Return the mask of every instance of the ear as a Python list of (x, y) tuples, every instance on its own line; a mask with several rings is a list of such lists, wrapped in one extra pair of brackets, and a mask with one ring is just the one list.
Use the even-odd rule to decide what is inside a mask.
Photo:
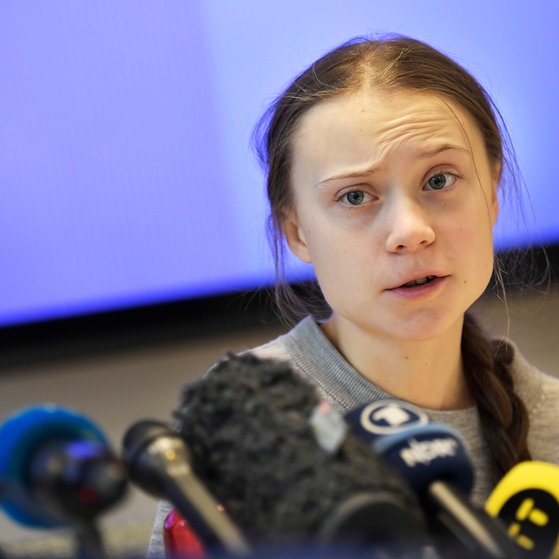
[(291, 251), (304, 262), (311, 263), (311, 260), (304, 232), (300, 226), (297, 217), (293, 212), (289, 212), (282, 221), (281, 228), (287, 243)]

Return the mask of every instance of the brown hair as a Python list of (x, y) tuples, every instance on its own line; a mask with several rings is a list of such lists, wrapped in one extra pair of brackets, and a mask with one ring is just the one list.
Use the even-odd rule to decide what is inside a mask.
[[(310, 285), (314, 297), (299, 298), (284, 277), (284, 259), (286, 247), (281, 228), (283, 218), (292, 207), (292, 191), (290, 181), (292, 158), (292, 139), (302, 116), (312, 107), (329, 98), (354, 92), (365, 86), (390, 91), (427, 91), (443, 95), (462, 105), (474, 119), (483, 135), (489, 160), (501, 167), (501, 185), (505, 176), (518, 191), (515, 175), (515, 160), (505, 127), (498, 111), (481, 85), (463, 68), (446, 55), (418, 40), (394, 35), (378, 39), (356, 38), (326, 54), (301, 73), (270, 107), (261, 120), (255, 132), (259, 158), (267, 171), (267, 192), (270, 205), (268, 231), (276, 266), (276, 303), (283, 318), (291, 323), (309, 313), (318, 318), (326, 317), (331, 312), (316, 283)], [(509, 371), (510, 353), (504, 346), (496, 351), (471, 316), (467, 313), (462, 338), (462, 351), (469, 389), (477, 404), (485, 438), (492, 456), (495, 481), (520, 460), (530, 459), (527, 447), (528, 415), (523, 403), (514, 392), (512, 379)], [(501, 266), (496, 260), (495, 273), (499, 278)]]

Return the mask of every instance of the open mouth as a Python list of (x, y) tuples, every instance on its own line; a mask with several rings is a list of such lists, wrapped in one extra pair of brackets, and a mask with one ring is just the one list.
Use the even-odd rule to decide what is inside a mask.
[(420, 279), (414, 280), (413, 280), (402, 285), (401, 287), (407, 288), (411, 288), (424, 285), (434, 280), (437, 276), (431, 275)]

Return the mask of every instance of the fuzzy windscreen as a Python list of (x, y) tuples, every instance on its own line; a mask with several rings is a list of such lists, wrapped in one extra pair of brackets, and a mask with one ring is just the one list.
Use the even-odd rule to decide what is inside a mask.
[(240, 356), (230, 355), (220, 361), (205, 377), (185, 387), (180, 405), (175, 414), (178, 429), (190, 447), (195, 471), (248, 536), (263, 541), (306, 541), (313, 537), (331, 514), (348, 499), (358, 494), (387, 495), (397, 501), (410, 517), (411, 522), (420, 522), (420, 513), (415, 497), (402, 480), (386, 467), (367, 445), (350, 434), (336, 453), (327, 453), (318, 444), (308, 418), (320, 402), (314, 387), (292, 371), (287, 363), (260, 359), (250, 354)]

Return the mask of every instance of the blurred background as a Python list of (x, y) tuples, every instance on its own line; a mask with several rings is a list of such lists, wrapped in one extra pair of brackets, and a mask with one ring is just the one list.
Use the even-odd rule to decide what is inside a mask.
[[(98, 422), (117, 448), (128, 425), (143, 417), (169, 418), (184, 383), (198, 376), (225, 352), (260, 344), (283, 331), (265, 298), (275, 276), (264, 232), (267, 211), (263, 176), (251, 145), (251, 134), (261, 114), (292, 78), (322, 53), (353, 37), (394, 32), (419, 38), (447, 53), (471, 71), (492, 95), (508, 127), (525, 183), (524, 215), (515, 210), (516, 198), (504, 195), (496, 235), (496, 249), (509, 252), (535, 248), (539, 265), (542, 245), (547, 249), (553, 271), (557, 265), (559, 189), (555, 187), (559, 164), (555, 149), (559, 118), (557, 107), (559, 3), (553, 0), (512, 3), (506, 0), (473, 0), (465, 4), (433, 0), (286, 0), (280, 3), (249, 0), (96, 0), (2, 0), (0, 8), (0, 415), (1, 419), (27, 406), (49, 401), (74, 408)], [(556, 282), (552, 281), (529, 293), (513, 291), (508, 314), (500, 302), (488, 294), (478, 305), (488, 328), (497, 335), (512, 335), (531, 361), (555, 375), (558, 354)], [(107, 533), (114, 532), (115, 545), (145, 546), (155, 508), (155, 501), (133, 490), (125, 503), (105, 519)], [(2, 516), (0, 520), (0, 544), (24, 547), (62, 541), (57, 536), (23, 529)], [(293, 282), (305, 282), (312, 271), (291, 260), (288, 275)]]

